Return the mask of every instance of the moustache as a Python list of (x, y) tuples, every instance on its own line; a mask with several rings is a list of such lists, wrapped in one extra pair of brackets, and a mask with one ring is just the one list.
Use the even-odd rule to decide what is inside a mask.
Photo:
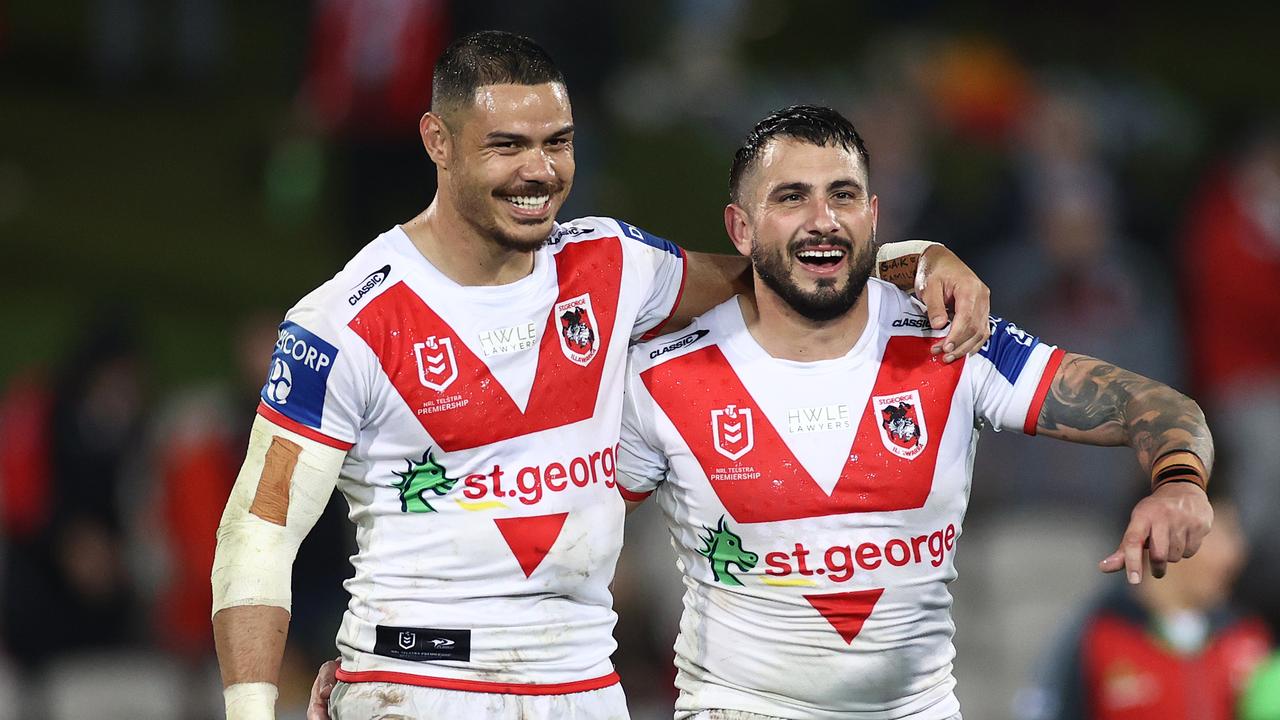
[(551, 195), (560, 192), (564, 187), (563, 183), (527, 182), (522, 182), (494, 190), (493, 194), (500, 197), (523, 196)]
[(789, 246), (789, 250), (792, 254), (807, 249), (821, 247), (842, 249), (851, 254), (853, 249), (853, 243), (843, 237), (835, 236), (825, 235), (816, 237), (808, 237), (792, 241)]

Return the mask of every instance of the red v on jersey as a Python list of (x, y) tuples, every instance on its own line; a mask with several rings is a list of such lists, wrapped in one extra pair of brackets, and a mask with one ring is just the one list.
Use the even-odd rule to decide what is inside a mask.
[[(447, 452), (473, 448), (588, 419), (594, 413), (617, 311), (623, 259), (621, 244), (616, 237), (568, 244), (555, 255), (559, 290), (540, 339), (536, 371), (527, 406), (523, 413), (484, 363), (458, 338), (458, 333), (402, 281), (395, 284), (369, 303), (348, 325), (370, 346), (394, 387), (438, 446)], [(582, 354), (572, 361), (561, 345), (562, 321), (555, 307), (587, 294), (595, 322), (591, 331), (598, 334), (598, 352), (582, 365)], [(430, 339), (434, 353), (426, 356), (430, 364), (422, 368), (422, 343)], [(425, 374), (433, 372), (436, 381), (429, 381)]]
[(804, 595), (805, 599), (824, 617), (841, 636), (850, 645), (862, 628), (884, 591), (883, 587), (869, 590), (838, 593)]
[(495, 518), (494, 522), (517, 560), (526, 577), (530, 577), (548, 553), (561, 532), (568, 513), (564, 512), (549, 515), (503, 518)]
[[(697, 459), (722, 503), (733, 519), (747, 524), (862, 512), (895, 511), (922, 507), (931, 490), (941, 437), (949, 415), (951, 401), (961, 375), (963, 361), (946, 365), (929, 352), (935, 338), (891, 337), (887, 343), (876, 380), (864, 408), (847, 460), (831, 494), (827, 495), (797, 459), (750, 394), (718, 346), (710, 346), (663, 363), (641, 373), (643, 382)], [(914, 409), (931, 435), (920, 451), (907, 458), (890, 450), (882, 439), (881, 414), (872, 398), (909, 393), (918, 392), (920, 406)], [(732, 404), (740, 417), (747, 410), (753, 421), (753, 443), (749, 450), (727, 454), (717, 447), (716, 415)]]

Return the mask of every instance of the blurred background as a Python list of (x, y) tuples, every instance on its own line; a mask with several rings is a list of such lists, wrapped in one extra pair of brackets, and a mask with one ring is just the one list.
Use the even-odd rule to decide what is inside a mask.
[[(1220, 452), (1214, 482), (1238, 519), (1242, 538), (1197, 569), (1178, 565), (1169, 577), (1209, 578), (1173, 602), (1126, 594), (1121, 579), (1096, 573), (1145, 483), (1129, 450), (1080, 448), (1004, 435), (982, 441), (955, 582), (959, 693), (967, 718), (1050, 718), (1089, 677), (1092, 699), (1141, 706), (1154, 681), (1129, 665), (1069, 671), (1099, 603), (1122, 597), (1150, 614), (1154, 641), (1197, 676), (1223, 671), (1232, 694), (1242, 688), (1280, 618), (1280, 174), (1280, 5), (1079, 2), (1024, 5), (900, 0), (893, 2), (674, 0), (640, 3), (573, 1), (324, 0), (265, 3), (219, 0), (0, 0), (0, 323), (9, 330), (0, 359), (0, 718), (218, 718), (222, 706), (208, 618), (213, 533), (240, 461), (280, 317), (297, 299), (332, 275), (365, 242), (429, 204), (435, 176), (416, 135), (435, 55), (457, 34), (487, 27), (525, 32), (549, 49), (568, 77), (577, 125), (578, 178), (564, 215), (617, 215), (691, 249), (730, 252), (720, 221), (731, 154), (755, 120), (773, 108), (801, 101), (835, 106), (856, 122), (872, 154), (871, 188), (880, 198), (880, 239), (924, 237), (948, 243), (992, 286), (994, 310), (1052, 343), (1108, 359), (1189, 392), (1209, 412)], [(636, 719), (670, 717), (679, 583), (660, 514), (648, 507), (633, 517), (617, 582), (619, 667)], [(337, 498), (304, 546), (295, 569), (294, 615), (281, 691), (281, 717), (300, 717), (315, 666), (332, 655), (353, 535)], [(1209, 651), (1242, 621), (1247, 642), (1224, 656)], [(1189, 612), (1199, 632), (1161, 630)]]

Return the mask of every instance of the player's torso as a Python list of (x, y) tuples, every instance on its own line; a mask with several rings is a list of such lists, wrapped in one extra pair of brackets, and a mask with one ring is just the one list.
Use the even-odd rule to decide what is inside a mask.
[(413, 251), (401, 233), (387, 242), (393, 269), (383, 287), (357, 299), (347, 328), (368, 349), (365, 367), (368, 395), (363, 424), (338, 484), (349, 500), (358, 542), (354, 578), (345, 585), (353, 597), (339, 637), (346, 672), (387, 671), (491, 682), (559, 682), (608, 674), (614, 620), (608, 588), (620, 546), (623, 509), (613, 477), (621, 405), (620, 385), (627, 345), (640, 300), (617, 238), (603, 237), (541, 249), (531, 276), (501, 287), (461, 287), (451, 282)]
[(926, 320), (910, 306), (902, 307), (877, 286), (870, 293), (872, 326), (849, 355), (835, 360), (802, 364), (771, 359), (748, 335), (736, 307), (723, 306), (703, 320), (712, 333), (640, 375), (657, 408), (654, 421), (671, 469), (656, 496), (668, 517), (688, 588), (678, 651), (684, 704), (694, 707), (728, 707), (826, 717), (817, 707), (868, 714), (857, 717), (898, 717), (924, 708), (952, 714), (950, 599), (945, 585), (955, 576), (953, 557), (967, 501), (974, 434), (972, 400), (961, 378), (963, 364), (946, 365), (932, 358)]

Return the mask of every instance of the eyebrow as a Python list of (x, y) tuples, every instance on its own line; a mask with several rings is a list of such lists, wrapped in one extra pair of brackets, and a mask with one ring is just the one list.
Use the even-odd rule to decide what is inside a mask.
[[(522, 142), (526, 142), (530, 140), (529, 136), (523, 134), (503, 131), (495, 131), (488, 133), (485, 137), (485, 142), (501, 141)], [(562, 127), (547, 137), (553, 139), (561, 137), (574, 132), (575, 128), (574, 125), (570, 124)]]
[[(808, 192), (812, 191), (814, 186), (812, 184), (799, 181), (796, 181), (777, 185), (770, 191), (770, 195), (785, 191), (791, 191)], [(834, 181), (827, 186), (827, 190), (854, 189), (860, 191), (864, 191), (864, 189), (858, 181), (851, 179), (842, 179)]]

